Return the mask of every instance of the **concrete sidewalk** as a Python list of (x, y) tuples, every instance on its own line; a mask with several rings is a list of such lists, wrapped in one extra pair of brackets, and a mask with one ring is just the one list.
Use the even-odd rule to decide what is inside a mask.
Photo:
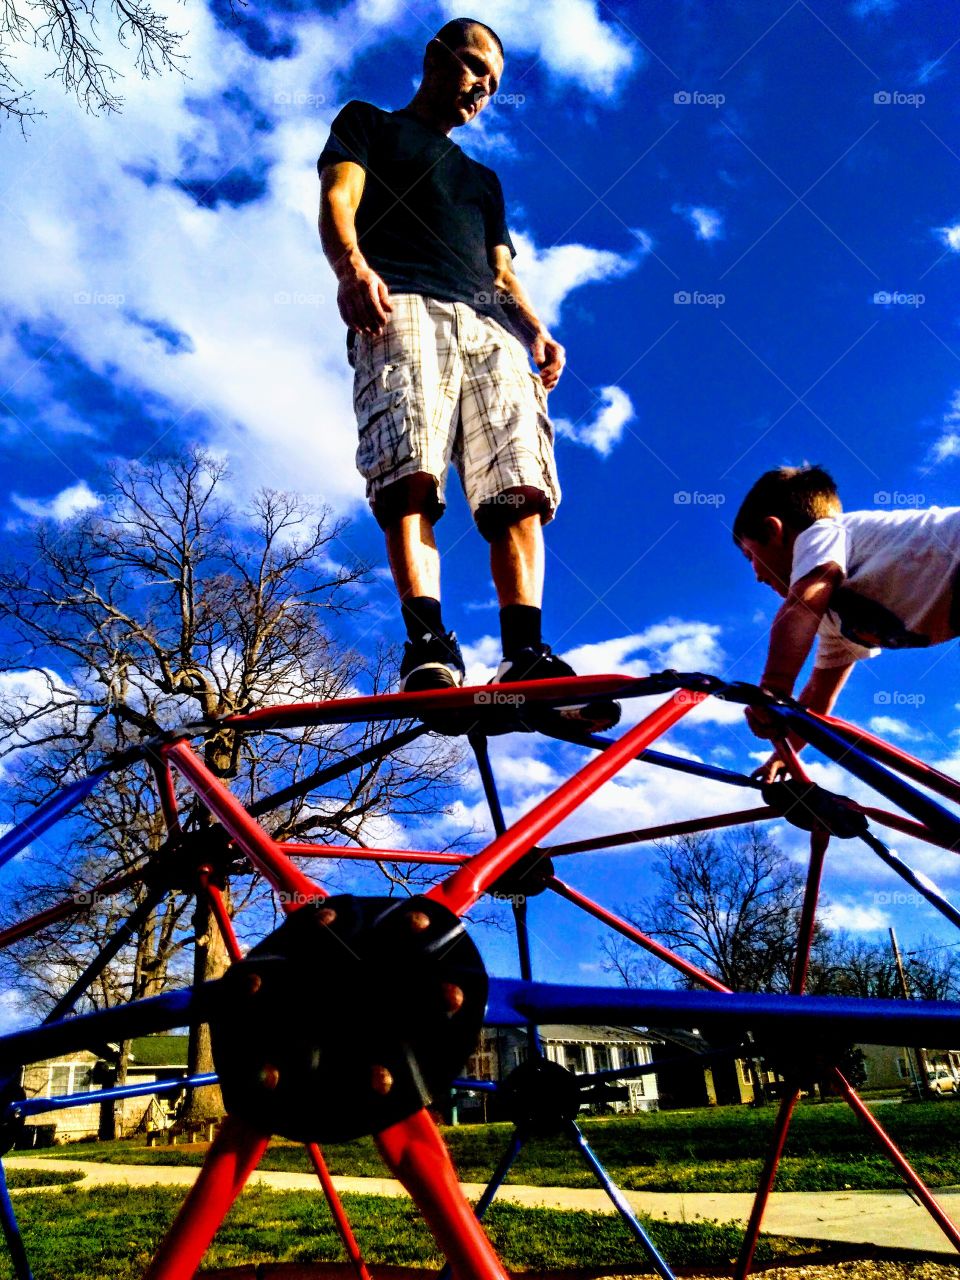
[[(894, 1191), (774, 1192), (762, 1226), (766, 1233), (791, 1237), (899, 1248), (957, 1257), (956, 1251), (927, 1212), (905, 1192)], [(625, 1196), (635, 1210), (672, 1221), (713, 1220), (746, 1224), (754, 1198), (749, 1193), (666, 1193), (626, 1191)], [(154, 1185), (191, 1186), (197, 1175), (196, 1167), (104, 1164), (90, 1161), (11, 1156), (5, 1162), (8, 1169), (59, 1169), (83, 1172), (83, 1188), (104, 1185)], [(524, 1206), (614, 1212), (610, 1201), (600, 1189), (536, 1187), (509, 1184), (502, 1187), (497, 1198)], [(332, 1179), (339, 1192), (403, 1197), (407, 1192), (393, 1179), (337, 1176)], [(314, 1174), (257, 1171), (250, 1182), (277, 1190), (319, 1190)], [(938, 1191), (940, 1204), (955, 1221), (960, 1213), (960, 1187)], [(477, 1200), (484, 1189), (480, 1184), (463, 1184), (463, 1190), (468, 1199)], [(59, 1188), (33, 1188), (11, 1193), (26, 1194)]]

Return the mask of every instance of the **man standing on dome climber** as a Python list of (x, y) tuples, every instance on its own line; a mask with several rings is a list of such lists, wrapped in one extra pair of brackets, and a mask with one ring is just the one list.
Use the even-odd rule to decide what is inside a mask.
[[(381, 527), (408, 637), (400, 671), (401, 690), (420, 691), (462, 685), (465, 668), (455, 635), (445, 629), (440, 606), (440, 563), (433, 527), (444, 511), (445, 484), (451, 461), (457, 471), (479, 531), (490, 544), (491, 572), (499, 599), (503, 657), (494, 681), (537, 680), (575, 674), (541, 640), (541, 609), (544, 569), (543, 525), (554, 517), (560, 498), (546, 398), (561, 377), (565, 351), (546, 329), (511, 267), (514, 251), (506, 224), (503, 191), (493, 171), (466, 156), (448, 135), (475, 118), (498, 88), (504, 62), (502, 42), (486, 24), (463, 17), (446, 23), (425, 48), (422, 82), (407, 106), (390, 112), (363, 101), (351, 101), (338, 113), (317, 164), (321, 180), (320, 233), (324, 252), (338, 279), (338, 306), (348, 329), (348, 358), (355, 372), (354, 402), (359, 434), (357, 461), (374, 515)], [(616, 703), (562, 709), (563, 714), (592, 728), (610, 727), (620, 716)], [(530, 370), (528, 351), (540, 373)]]

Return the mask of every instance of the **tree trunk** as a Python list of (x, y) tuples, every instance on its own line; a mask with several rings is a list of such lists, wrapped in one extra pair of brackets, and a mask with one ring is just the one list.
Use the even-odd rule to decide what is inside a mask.
[[(228, 968), (230, 960), (216, 921), (206, 900), (199, 897), (193, 919), (196, 932), (193, 981), (195, 986), (219, 978)], [(189, 1121), (202, 1121), (222, 1118), (225, 1112), (219, 1085), (189, 1089), (182, 1118)], [(188, 1067), (190, 1075), (214, 1071), (209, 1024), (202, 1023), (191, 1026), (188, 1053)], [(229, 888), (223, 891), (225, 901), (229, 906)]]
[[(122, 1125), (121, 1121), (123, 1106), (121, 1102), (119, 1110), (116, 1101), (108, 1100), (100, 1103), (98, 1131), (98, 1140), (103, 1141), (113, 1141), (122, 1136)], [(116, 1087), (124, 1085), (127, 1080), (127, 1071), (131, 1044), (130, 1040), (123, 1040), (120, 1045), (115, 1069), (105, 1087)]]

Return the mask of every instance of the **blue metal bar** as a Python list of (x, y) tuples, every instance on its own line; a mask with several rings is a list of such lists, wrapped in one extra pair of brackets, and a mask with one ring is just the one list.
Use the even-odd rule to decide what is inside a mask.
[(747, 1051), (743, 1045), (739, 1044), (708, 1051), (691, 1051), (689, 1053), (656, 1060), (649, 1063), (625, 1067), (605, 1069), (577, 1076), (578, 1083), (588, 1084), (637, 1078), (647, 1074), (654, 1074), (668, 1067), (688, 1064), (692, 1062), (707, 1062), (727, 1057), (744, 1055)]
[(26, 1117), (55, 1110), (153, 1094), (175, 1093), (185, 1088), (201, 1087), (218, 1083), (217, 1073), (201, 1073), (165, 1081), (156, 1081), (142, 1084), (128, 1085), (98, 1090), (90, 1090), (75, 1094), (33, 1099), (11, 1103), (8, 1108), (8, 1114), (11, 1118)]
[(960, 911), (952, 905), (935, 884), (927, 878), (920, 875), (900, 859), (898, 855), (888, 847), (871, 832), (864, 832), (861, 837), (883, 862), (898, 874), (953, 924), (960, 929)]
[[(474, 731), (467, 735), (476, 760), (495, 835), (499, 837), (506, 831), (506, 823), (489, 755), (487, 736), (478, 731)], [(532, 979), (531, 955), (527, 922), (527, 908), (525, 900), (514, 899), (512, 906), (516, 933), (520, 974), (524, 980)], [(538, 1029), (534, 1023), (529, 1023), (527, 1029), (528, 1042), (532, 1053), (542, 1055), (542, 1047)]]
[(915, 818), (927, 825), (937, 835), (949, 844), (960, 844), (960, 820), (955, 815), (875, 761), (827, 726), (801, 711), (785, 706), (769, 705), (765, 709), (817, 749)]
[(635, 1215), (632, 1208), (621, 1191), (611, 1179), (602, 1165), (593, 1152), (576, 1123), (571, 1120), (564, 1127), (627, 1226), (640, 1243), (654, 1268), (663, 1280), (675, 1280), (672, 1271)]
[(427, 725), (420, 724), (388, 737), (368, 748), (352, 755), (334, 765), (329, 766), (247, 807), (250, 814), (255, 817), (268, 813), (291, 799), (297, 798), (320, 786), (338, 779), (364, 765), (375, 762), (389, 753), (406, 745), (428, 732)]
[(795, 1037), (832, 1027), (844, 1038), (870, 1044), (922, 1043), (932, 1048), (949, 1047), (960, 1035), (960, 1003), (941, 1001), (908, 1002), (901, 1000), (825, 996), (579, 987), (493, 977), (490, 983), (485, 1023), (496, 1026), (519, 1026), (533, 1018), (540, 1023), (570, 1022), (588, 1025), (660, 1026), (714, 1028), (729, 1035), (732, 1029), (741, 1027), (779, 1037)]
[(495, 1081), (481, 1080), (474, 1080), (467, 1078), (458, 1078), (452, 1082), (451, 1088), (458, 1090), (488, 1092), (495, 1092), (499, 1089), (499, 1085)]
[[(646, 749), (637, 754), (635, 759), (686, 774), (741, 787), (759, 789), (762, 784), (756, 779), (744, 774), (680, 757), (653, 749)], [(614, 739), (597, 734), (579, 734), (573, 729), (567, 731), (552, 723), (548, 726), (537, 726), (540, 732), (555, 739), (598, 749), (605, 749), (614, 743)]]
[(222, 979), (194, 988), (174, 991), (126, 1005), (77, 1016), (0, 1037), (0, 1061), (5, 1069), (62, 1055), (84, 1047), (91, 1039), (117, 1041), (206, 1020), (214, 998), (220, 989)]
[(92, 961), (67, 991), (56, 1003), (44, 1020), (44, 1024), (53, 1023), (72, 1011), (77, 1000), (103, 971), (115, 956), (145, 922), (166, 893), (165, 886), (154, 889), (118, 928)]
[(64, 817), (86, 798), (105, 776), (104, 772), (95, 772), (70, 784), (43, 803), (26, 818), (0, 837), (0, 867), (5, 864), (34, 840)]
[[(498, 1164), (474, 1210), (477, 1220), (482, 1221), (497, 1192), (507, 1176), (522, 1147), (523, 1140), (514, 1132), (506, 1151)], [(438, 1276), (438, 1280), (449, 1280), (452, 1270), (449, 1263), (445, 1263)]]
[(0, 1223), (10, 1254), (12, 1263), (17, 1280), (33, 1280), (32, 1271), (26, 1253), (7, 1185), (5, 1171), (0, 1160)]

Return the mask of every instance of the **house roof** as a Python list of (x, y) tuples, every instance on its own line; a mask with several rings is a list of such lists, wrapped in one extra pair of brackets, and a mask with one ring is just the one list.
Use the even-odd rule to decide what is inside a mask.
[(570, 1024), (548, 1024), (538, 1027), (542, 1041), (602, 1044), (651, 1044), (653, 1039), (650, 1035), (626, 1028), (610, 1026), (590, 1026)]
[(138, 1067), (151, 1066), (167, 1066), (186, 1067), (188, 1054), (188, 1036), (184, 1034), (177, 1035), (162, 1034), (134, 1038), (131, 1043), (131, 1060), (133, 1065)]

